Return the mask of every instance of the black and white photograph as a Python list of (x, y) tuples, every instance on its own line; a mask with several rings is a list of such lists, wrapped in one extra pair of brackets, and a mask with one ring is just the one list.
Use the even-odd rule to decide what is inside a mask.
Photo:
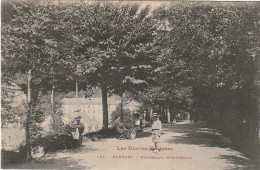
[(79, 169), (102, 170), (260, 170), (260, 2), (254, 1), (145, 1), (123, 0), (108, 1), (80, 0), (1, 0), (1, 7), (1, 165), (1, 169)]

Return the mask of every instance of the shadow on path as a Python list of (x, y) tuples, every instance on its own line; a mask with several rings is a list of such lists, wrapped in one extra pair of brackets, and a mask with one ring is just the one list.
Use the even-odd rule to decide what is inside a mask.
[[(180, 160), (171, 160), (164, 159), (159, 165), (157, 161), (149, 160), (139, 160), (139, 163), (148, 163), (143, 166), (146, 169), (182, 169), (179, 167), (186, 167), (186, 169), (203, 169), (227, 169), (231, 170), (240, 169), (257, 169), (252, 163), (251, 161), (244, 157), (240, 153), (230, 149), (222, 149), (229, 147), (229, 142), (217, 131), (206, 127), (205, 123), (193, 123), (183, 122), (185, 123), (169, 124), (163, 124), (163, 142), (170, 147), (175, 147), (175, 151), (171, 152), (177, 156), (183, 154), (192, 156), (193, 158), (184, 162)], [(126, 166), (131, 166), (133, 170), (138, 160), (139, 159), (117, 160), (112, 158), (113, 151), (117, 154), (125, 153), (122, 151), (117, 151), (116, 146), (120, 144), (127, 144), (128, 141), (121, 142), (110, 138), (106, 138), (99, 141), (91, 142), (84, 140), (83, 146), (73, 149), (64, 150), (57, 152), (49, 153), (42, 158), (36, 159), (29, 163), (12, 165), (3, 168), (18, 169), (99, 169), (104, 169), (110, 167), (113, 169), (125, 169), (125, 163), (130, 163)], [(147, 141), (151, 141), (151, 130), (147, 128), (145, 131), (139, 133), (136, 141), (134, 140), (130, 141), (131, 145), (136, 146), (140, 146), (140, 143), (146, 143)], [(137, 156), (143, 155), (148, 156), (152, 155), (153, 156), (151, 152), (141, 151), (130, 153)], [(107, 159), (97, 159), (97, 154), (104, 154)], [(162, 156), (166, 156), (171, 153), (167, 151), (159, 153)]]
[(177, 124), (171, 125), (173, 124), (168, 124), (164, 125), (165, 131), (169, 131), (174, 132), (174, 134), (173, 138), (168, 140), (167, 142), (171, 143), (180, 144), (185, 144), (200, 145), (210, 147), (215, 147), (226, 148), (230, 146), (230, 143), (228, 139), (224, 137), (218, 132), (215, 130), (209, 128), (205, 128), (205, 124), (203, 123), (189, 123), (185, 124)]
[(236, 169), (243, 170), (255, 170), (253, 169), (257, 170), (257, 169), (253, 164), (252, 162), (245, 158), (234, 155), (219, 155), (221, 156), (216, 158), (220, 159), (224, 159), (227, 163), (233, 164), (231, 165), (235, 165), (236, 166), (228, 167), (227, 166), (226, 170), (238, 170)]
[(43, 157), (36, 159), (35, 159), (28, 163), (15, 164), (4, 166), (1, 168), (8, 169), (69, 169), (91, 169), (94, 167), (86, 166), (82, 166), (81, 163), (81, 158), (77, 156), (79, 155), (77, 154), (82, 153), (86, 154), (98, 151), (98, 150), (89, 146), (86, 146), (82, 145), (82, 146), (78, 148), (72, 149), (63, 150), (58, 152), (52, 152), (47, 154)]
[[(201, 147), (210, 147), (227, 148), (231, 148), (231, 144), (229, 140), (221, 135), (218, 131), (207, 127), (205, 123), (199, 122), (201, 123), (197, 123), (175, 124), (167, 124), (163, 125), (165, 131), (169, 131), (174, 133), (174, 134), (171, 139), (167, 140), (167, 142), (175, 144), (179, 144), (198, 145)], [(224, 155), (220, 155), (214, 158), (223, 160), (227, 163), (231, 165), (225, 169), (232, 170), (240, 169), (245, 170), (258, 170), (257, 166), (250, 160), (243, 156), (228, 153)]]
[(30, 162), (30, 163), (18, 164), (14, 164), (1, 168), (8, 169), (65, 169), (69, 168), (76, 169), (91, 169), (91, 167), (80, 166), (80, 164), (69, 156), (69, 157), (56, 158), (44, 159), (36, 159)]
[(144, 132), (138, 132), (136, 138), (144, 138), (151, 137), (152, 133), (150, 132), (142, 131)]

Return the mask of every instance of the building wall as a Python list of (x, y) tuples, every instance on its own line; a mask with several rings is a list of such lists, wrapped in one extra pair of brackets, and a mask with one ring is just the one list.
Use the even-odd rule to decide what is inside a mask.
[[(67, 99), (67, 101), (63, 103), (62, 108), (65, 116), (64, 117), (64, 123), (68, 124), (72, 124), (73, 119), (77, 116), (81, 116), (82, 117), (81, 122), (84, 124), (85, 128), (85, 133), (93, 132), (102, 129), (103, 121), (103, 116), (102, 101), (99, 102), (101, 103), (92, 103), (87, 99), (80, 99), (78, 103), (69, 102), (70, 99)], [(108, 104), (108, 116), (110, 122), (111, 120), (111, 116), (113, 111), (115, 111), (118, 104), (118, 103), (115, 102), (111, 104)], [(109, 126), (111, 127), (113, 123), (109, 122)], [(74, 100), (76, 99), (72, 99), (70, 100)]]
[[(85, 127), (85, 131), (84, 133), (94, 132), (99, 130), (102, 129), (103, 123), (103, 115), (102, 102), (102, 98), (77, 98), (79, 99), (73, 98), (67, 98), (63, 100), (63, 103), (62, 108), (65, 116), (64, 116), (63, 120), (65, 124), (72, 124), (73, 119), (77, 116), (81, 116), (82, 117), (81, 121), (84, 125)], [(120, 102), (121, 101), (110, 98), (108, 98), (108, 113), (109, 127), (113, 126), (113, 122), (111, 122), (112, 114), (120, 103)], [(137, 107), (138, 107), (138, 103), (134, 102), (130, 102), (130, 103), (124, 106), (124, 108), (126, 108), (132, 111), (132, 112), (136, 111)]]

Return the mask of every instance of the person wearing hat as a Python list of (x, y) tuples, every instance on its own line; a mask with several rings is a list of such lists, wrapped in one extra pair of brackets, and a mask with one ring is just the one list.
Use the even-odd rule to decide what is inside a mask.
[(161, 121), (160, 121), (158, 116), (157, 113), (153, 113), (153, 117), (152, 130), (152, 141), (153, 141), (155, 145), (155, 150), (153, 151), (157, 153), (157, 154), (159, 153), (158, 148), (158, 144), (160, 141), (160, 137), (162, 128)]

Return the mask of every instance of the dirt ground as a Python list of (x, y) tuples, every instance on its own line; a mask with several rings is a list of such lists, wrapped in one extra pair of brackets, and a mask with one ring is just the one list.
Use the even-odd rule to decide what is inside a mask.
[(254, 166), (252, 162), (245, 157), (240, 153), (229, 148), (229, 142), (217, 132), (211, 129), (205, 127), (200, 123), (191, 123), (187, 121), (178, 123), (164, 124), (161, 139), (160, 147), (166, 149), (159, 152), (159, 154), (153, 153), (150, 149), (153, 145), (151, 137), (151, 131), (148, 127), (144, 132), (138, 134), (137, 138), (133, 140), (119, 140), (115, 138), (115, 136), (94, 142), (85, 140), (80, 148), (60, 151), (55, 153), (48, 153), (43, 157), (36, 159), (29, 163), (23, 164), (18, 164), (10, 165), (3, 168), (10, 168), (15, 169), (19, 168), (30, 169), (86, 169), (109, 170), (131, 170), (135, 169), (150, 170), (192, 170), (190, 169), (201, 170), (245, 169), (260, 169)]

